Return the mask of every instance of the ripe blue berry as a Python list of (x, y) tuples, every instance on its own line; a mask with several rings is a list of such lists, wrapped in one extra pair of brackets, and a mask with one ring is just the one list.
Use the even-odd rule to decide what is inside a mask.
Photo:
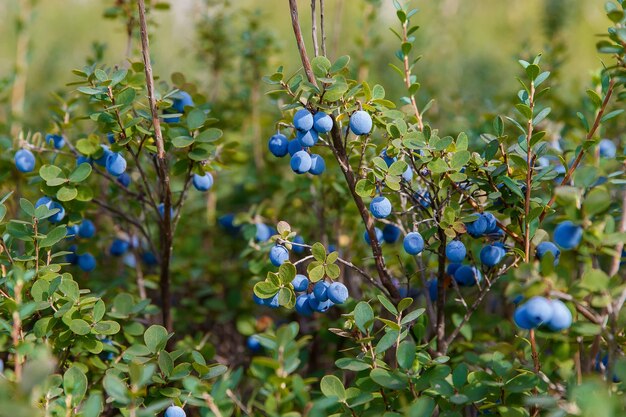
[(551, 319), (554, 311), (551, 302), (547, 299), (543, 297), (539, 296), (533, 297), (526, 303), (522, 306), (525, 308), (527, 320), (533, 327), (548, 323)]
[(343, 284), (339, 282), (333, 282), (328, 288), (326, 292), (329, 300), (335, 304), (343, 304), (347, 299), (349, 295), (347, 287)]
[(556, 244), (564, 250), (568, 250), (576, 248), (580, 243), (582, 239), (583, 233), (582, 227), (576, 225), (570, 221), (565, 221), (556, 226), (554, 233), (554, 240)]
[(285, 156), (288, 152), (288, 145), (289, 141), (285, 135), (278, 133), (272, 136), (269, 141), (268, 144), (269, 151), (276, 157), (281, 157)]
[(293, 120), (293, 124), (295, 128), (299, 131), (308, 131), (313, 128), (314, 120), (313, 116), (308, 110), (304, 109), (299, 109), (295, 114)]
[(279, 266), (285, 262), (289, 261), (289, 252), (284, 246), (280, 245), (276, 245), (271, 248), (269, 256), (271, 263), (275, 266)]
[(86, 239), (90, 238), (94, 236), (96, 232), (96, 229), (94, 223), (90, 220), (86, 219), (84, 220), (83, 220), (79, 226), (78, 236), (82, 238), (86, 238)]
[(326, 133), (332, 131), (333, 122), (332, 118), (328, 115), (322, 111), (318, 111), (314, 116), (314, 121), (313, 128), (316, 132), (321, 133)]
[(291, 282), (292, 285), (294, 289), (294, 291), (301, 292), (306, 291), (309, 285), (309, 281), (307, 277), (301, 274), (297, 274)]
[(469, 287), (476, 285), (476, 283), (482, 281), (482, 276), (480, 272), (474, 267), (466, 265), (462, 265), (454, 272), (454, 276), (455, 280), (460, 286), (464, 286)]
[(459, 263), (463, 261), (466, 255), (466, 250), (465, 246), (462, 242), (457, 240), (453, 240), (446, 245), (445, 251), (447, 259), (451, 262), (455, 263)]
[(543, 259), (543, 258), (548, 252), (551, 253), (554, 259), (554, 264), (555, 266), (559, 263), (560, 251), (557, 246), (553, 242), (545, 241), (538, 244), (536, 248), (536, 255), (539, 260)]
[(164, 417), (186, 417), (185, 411), (180, 407), (172, 405), (166, 409)]
[(48, 134), (47, 136), (46, 134), (45, 140), (48, 145), (52, 145), (55, 149), (61, 149), (65, 145), (65, 141), (62, 135)]
[(572, 323), (572, 316), (571, 312), (567, 307), (561, 300), (555, 299), (550, 301), (552, 305), (553, 313), (551, 318), (547, 323), (548, 328), (553, 331), (559, 331), (564, 330), (570, 327)]
[(290, 165), (293, 171), (297, 174), (303, 174), (307, 172), (311, 169), (312, 163), (310, 155), (306, 151), (302, 150), (302, 151), (297, 152), (291, 157)]
[(94, 270), (96, 266), (96, 261), (94, 257), (94, 256), (89, 253), (83, 253), (85, 254), (78, 255), (77, 261), (79, 268), (86, 272), (90, 272)]
[(405, 237), (403, 243), (404, 250), (411, 255), (417, 255), (423, 251), (425, 242), (421, 235), (417, 232), (409, 232)]
[(15, 165), (18, 170), (23, 173), (27, 173), (33, 171), (35, 167), (36, 163), (35, 157), (31, 151), (27, 149), (21, 149), (16, 152), (14, 159)]
[(489, 267), (493, 267), (499, 264), (506, 255), (505, 249), (500, 246), (493, 244), (487, 245), (482, 248), (480, 254), (480, 259), (483, 265)]
[(116, 177), (124, 173), (127, 167), (127, 163), (123, 156), (119, 153), (112, 153), (107, 157), (106, 164), (106, 169), (111, 175)]
[(327, 282), (323, 281), (318, 281), (313, 288), (313, 293), (317, 301), (322, 302), (327, 301), (328, 299), (327, 288), (328, 290), (329, 285)]
[[(375, 228), (375, 234), (378, 242), (381, 244), (383, 243), (383, 234), (382, 230), (376, 227)], [(364, 239), (367, 244), (371, 244), (371, 241), (368, 233), (367, 230), (364, 233)]]
[(213, 183), (213, 178), (210, 172), (203, 175), (194, 174), (193, 177), (192, 182), (195, 188), (199, 191), (203, 192), (207, 191), (212, 187)]
[(380, 219), (388, 217), (391, 214), (392, 208), (390, 201), (385, 197), (381, 196), (378, 196), (374, 198), (370, 204), (370, 211), (374, 217)]
[(317, 154), (311, 154), (311, 168), (309, 169), (309, 173), (313, 175), (318, 175), (322, 174), (325, 170), (325, 162), (323, 158), (319, 155)]
[(383, 238), (386, 243), (390, 243), (391, 244), (396, 242), (400, 236), (401, 232), (401, 229), (391, 224), (386, 224), (383, 229)]
[(370, 115), (364, 111), (360, 110), (353, 113), (350, 117), (349, 125), (352, 132), (356, 135), (365, 135), (369, 134), (372, 128), (372, 120)]
[(318, 133), (312, 129), (308, 131), (298, 131), (296, 136), (296, 140), (298, 140), (300, 144), (303, 148), (310, 147), (314, 146), (319, 140)]
[(300, 294), (296, 299), (295, 308), (298, 313), (306, 317), (310, 317), (313, 313), (313, 309), (312, 309), (310, 304), (309, 303), (309, 295), (307, 294)]

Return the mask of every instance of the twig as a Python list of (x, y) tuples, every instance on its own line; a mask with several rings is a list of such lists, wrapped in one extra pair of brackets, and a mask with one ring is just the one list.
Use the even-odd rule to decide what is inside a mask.
[(312, 30), (312, 37), (315, 57), (319, 56), (319, 50), (317, 34), (317, 30), (316, 7), (316, 1), (318, 0), (311, 0), (311, 8)]
[(320, 2), (320, 18), (321, 40), (321, 48), (322, 54), (323, 56), (327, 56), (326, 49), (326, 42), (324, 14), (324, 0), (319, 0)]
[(164, 327), (169, 331), (173, 331), (173, 323), (171, 313), (170, 276), (170, 262), (172, 246), (171, 195), (170, 182), (164, 145), (156, 103), (154, 88), (154, 80), (150, 58), (149, 43), (146, 18), (145, 0), (138, 0), (138, 6), (143, 60), (145, 71), (147, 90), (155, 136), (157, 151), (156, 165), (163, 199), (164, 212), (160, 222), (161, 234), (161, 245), (160, 280), (162, 319)]
[(317, 86), (317, 84), (309, 59), (306, 52), (306, 47), (303, 38), (301, 29), (299, 24), (297, 4), (297, 0), (289, 0), (290, 12), (293, 29), (301, 59), (308, 81), (313, 85)]
[[(420, 131), (422, 131), (424, 127), (421, 114), (417, 106), (416, 101), (414, 94), (409, 94), (410, 102), (417, 120), (417, 126)], [(405, 84), (408, 90), (411, 86), (411, 68), (409, 62), (409, 58), (408, 54), (403, 54), (404, 69), (405, 77)], [(403, 36), (403, 43), (408, 43), (408, 31), (407, 29), (409, 21), (410, 20), (406, 19), (402, 26)]]
[[(620, 240), (617, 244), (615, 249), (617, 253), (613, 256), (611, 267), (609, 272), (609, 276), (615, 276), (619, 271), (622, 255), (624, 247), (624, 241)], [(622, 203), (621, 219), (619, 227), (618, 232), (622, 233), (626, 232), (626, 192), (623, 192)]]
[[(597, 114), (591, 129), (585, 137), (585, 141), (591, 140), (593, 137), (601, 122), (602, 117), (608, 105), (615, 87), (615, 81), (611, 78), (607, 91), (600, 108)], [(567, 170), (562, 181), (558, 186), (559, 187), (565, 185), (570, 181), (571, 177), (581, 161), (585, 153), (585, 149), (582, 145), (574, 161)], [(540, 222), (543, 221), (547, 214), (549, 208), (555, 203), (557, 196), (555, 192), (544, 208), (539, 218)]]
[(532, 152), (531, 141), (534, 127), (533, 124), (533, 113), (535, 104), (534, 100), (535, 88), (534, 82), (531, 79), (529, 97), (529, 106), (531, 115), (527, 121), (526, 143), (527, 149), (527, 154), (526, 189), (524, 203), (524, 240), (525, 262), (530, 262), (530, 245), (531, 241), (530, 230), (530, 223), (528, 219), (530, 212), (530, 205), (532, 186), (532, 180), (534, 161), (534, 157)]

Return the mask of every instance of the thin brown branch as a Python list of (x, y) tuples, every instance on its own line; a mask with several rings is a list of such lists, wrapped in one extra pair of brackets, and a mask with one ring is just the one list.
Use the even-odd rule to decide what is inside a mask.
[(156, 102), (153, 75), (150, 57), (149, 42), (146, 18), (145, 0), (138, 0), (138, 5), (142, 52), (149, 103), (151, 112), (157, 150), (157, 157), (155, 162), (161, 188), (160, 192), (164, 206), (163, 215), (160, 219), (161, 239), (160, 279), (159, 283), (161, 295), (162, 320), (165, 328), (169, 331), (173, 331), (173, 324), (171, 312), (170, 277), (170, 265), (172, 245), (172, 227), (171, 210), (172, 206), (170, 181), (164, 144)]
[(317, 28), (316, 5), (316, 1), (318, 0), (311, 0), (311, 9), (312, 31), (312, 36), (314, 52), (314, 56), (317, 57), (319, 54), (319, 49), (317, 33)]
[[(605, 96), (591, 128), (585, 138), (585, 142), (592, 139), (600, 124), (605, 111), (609, 103), (615, 87), (615, 81), (611, 79)], [(567, 184), (570, 180), (574, 172), (580, 163), (586, 151), (584, 146), (581, 147), (573, 163), (569, 166), (559, 187)], [(552, 205), (556, 202), (557, 195), (555, 192), (544, 208), (539, 218), (541, 222), (543, 221)]]
[(327, 56), (326, 47), (325, 23), (324, 4), (324, 0), (319, 0), (320, 2), (320, 19), (321, 41), (321, 51), (323, 56)]
[(532, 187), (532, 179), (534, 163), (534, 157), (532, 152), (531, 141), (534, 127), (533, 125), (533, 121), (535, 86), (533, 81), (531, 80), (529, 96), (529, 106), (531, 115), (527, 121), (526, 142), (527, 151), (526, 154), (527, 158), (526, 189), (524, 203), (524, 244), (525, 262), (530, 262), (530, 245), (531, 241), (530, 230), (530, 223), (528, 219), (530, 212), (530, 206)]
[(293, 29), (297, 45), (300, 55), (301, 59), (308, 81), (313, 85), (317, 86), (317, 84), (308, 56), (306, 52), (306, 48), (303, 37), (299, 22), (297, 4), (297, 0), (289, 0), (290, 12)]
[[(622, 254), (624, 247), (624, 241), (620, 240), (616, 246), (615, 250), (616, 252), (612, 260), (611, 267), (609, 272), (609, 276), (615, 276), (619, 271), (621, 262)], [(618, 230), (619, 233), (623, 233), (626, 232), (626, 192), (623, 192), (622, 201), (622, 205), (621, 218)]]

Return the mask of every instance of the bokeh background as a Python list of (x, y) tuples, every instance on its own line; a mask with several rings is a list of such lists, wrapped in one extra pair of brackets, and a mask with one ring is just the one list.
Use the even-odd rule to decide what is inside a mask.
[[(516, 59), (542, 52), (548, 65), (558, 65), (561, 72), (557, 94), (567, 101), (577, 100), (581, 85), (601, 65), (590, 33), (602, 33), (606, 29), (600, 0), (527, 0), (522, 2), (441, 0), (413, 2), (421, 10), (413, 21), (422, 27), (416, 34), (422, 59), (416, 68), (424, 99), (436, 93), (436, 110), (446, 108), (451, 116), (446, 123), (460, 123), (461, 103), (485, 106), (487, 110), (497, 96), (514, 94), (517, 88), (514, 78), (518, 70)], [(291, 31), (286, 0), (172, 0), (171, 11), (154, 14), (159, 27), (152, 35), (155, 72), (164, 77), (178, 70), (209, 91), (216, 82), (224, 86), (237, 83), (238, 71), (228, 71), (236, 66), (247, 37), (258, 38), (260, 32), (274, 41), (264, 75), (284, 63), (288, 73), (297, 69), (299, 64)], [(50, 100), (50, 94), (72, 79), (71, 69), (83, 67), (86, 57), (102, 53), (104, 62), (113, 63), (123, 60), (126, 44), (126, 34), (119, 20), (100, 18), (115, 2), (96, 0), (40, 0), (35, 2), (29, 30), (30, 38), (26, 103), (27, 125), (38, 126), (45, 120), (46, 110), (42, 103)], [(395, 24), (392, 0), (326, 0), (326, 29), (330, 59), (349, 53), (359, 65), (359, 74), (374, 83), (392, 79), (387, 88), (402, 87), (387, 64), (393, 61), (397, 42), (389, 27)], [(2, 0), (0, 7), (0, 79), (10, 79), (14, 68), (16, 49), (16, 20), (21, 5), (34, 3), (30, 0)], [(216, 78), (209, 58), (205, 54), (210, 45), (198, 35), (198, 25), (204, 25), (210, 36), (220, 37), (214, 46), (222, 50), (219, 66), (227, 70), (229, 77)], [(300, 11), (304, 33), (310, 34), (310, 2), (300, 0)], [(550, 40), (557, 40), (558, 49), (546, 47)], [(231, 92), (226, 88), (220, 92), (226, 98)], [(222, 28), (217, 23), (220, 16), (224, 16)], [(306, 38), (308, 46), (311, 52), (311, 40)]]

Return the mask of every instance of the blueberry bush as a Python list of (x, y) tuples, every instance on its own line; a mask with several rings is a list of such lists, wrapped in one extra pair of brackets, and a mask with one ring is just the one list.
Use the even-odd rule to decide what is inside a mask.
[[(273, 33), (260, 11), (240, 14), (227, 2), (204, 0), (204, 14), (196, 19), (194, 53), (204, 70), (199, 75), (176, 72), (167, 78), (153, 70), (152, 44), (159, 44), (159, 17), (171, 13), (169, 3), (155, 1), (107, 0), (103, 16), (125, 33), (124, 56), (108, 62), (104, 44), (93, 44), (93, 55), (53, 94), (44, 123), (36, 125), (22, 111), (27, 75), (18, 64), (12, 77), (0, 83), (0, 102), (9, 109), (0, 133), (0, 416), (316, 416), (453, 417), (618, 416), (626, 414), (625, 309), (626, 184), (623, 100), (626, 96), (626, 1), (616, 0), (603, 5), (609, 29), (596, 40), (600, 64), (574, 102), (563, 101), (558, 94), (563, 44), (560, 2), (546, 1), (548, 40), (545, 56), (520, 49), (518, 73), (508, 74), (518, 92), (492, 97), (500, 103), (481, 109), (467, 101), (461, 125), (420, 84), (421, 63), (419, 12), (411, 2), (364, 0), (364, 27), (354, 42), (365, 52), (348, 56), (329, 41), (328, 7), (323, 0), (283, 2), (291, 32)], [(367, 81), (377, 58), (365, 51), (380, 39), (368, 27), (392, 11), (395, 55), (379, 82)], [(37, 2), (22, 0), (17, 28), (18, 60), (27, 57), (29, 21)], [(293, 72), (280, 61), (283, 49), (299, 63)], [(312, 13), (305, 32), (304, 4)]]

